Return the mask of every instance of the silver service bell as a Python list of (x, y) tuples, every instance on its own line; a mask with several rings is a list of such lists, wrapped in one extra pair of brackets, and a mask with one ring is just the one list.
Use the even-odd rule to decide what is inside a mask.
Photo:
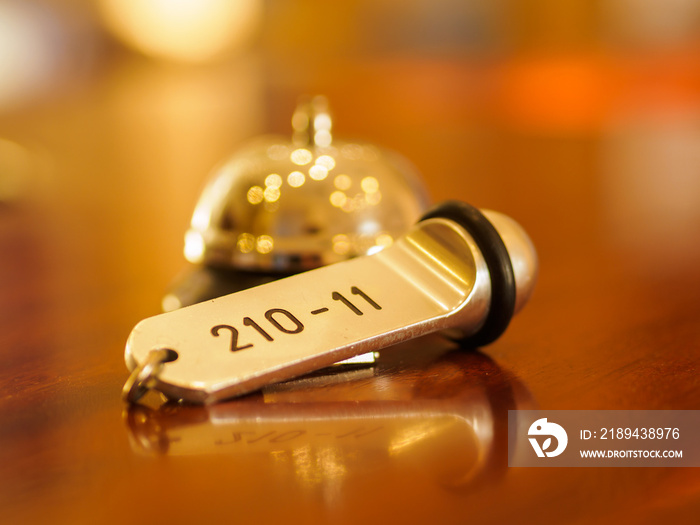
[(215, 170), (198, 201), (185, 237), (185, 258), (198, 266), (179, 281), (163, 301), (163, 310), (168, 311), (261, 284), (286, 276), (357, 256), (374, 253), (388, 246), (418, 220), (429, 204), (427, 192), (415, 168), (402, 156), (370, 144), (335, 140), (332, 134), (332, 121), (326, 98), (318, 96), (300, 101), (292, 117), (293, 134), (290, 139), (280, 136), (261, 136), (241, 148)]

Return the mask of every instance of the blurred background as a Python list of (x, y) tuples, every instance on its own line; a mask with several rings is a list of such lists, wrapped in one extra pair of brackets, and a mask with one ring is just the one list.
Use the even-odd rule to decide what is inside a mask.
[[(370, 140), (407, 154), (423, 174), (436, 201), (453, 195), (454, 183), (464, 184), (466, 200), (490, 202), (527, 192), (550, 192), (540, 213), (558, 213), (556, 192), (592, 190), (593, 176), (604, 214), (610, 215), (614, 240), (643, 243), (634, 227), (635, 215), (660, 214), (659, 239), (682, 234), (684, 223), (699, 221), (691, 196), (700, 192), (698, 165), (700, 74), (700, 3), (694, 0), (568, 0), (458, 0), (347, 0), (331, 3), (267, 0), (1, 0), (0, 5), (0, 201), (7, 203), (44, 198), (57, 208), (84, 211), (73, 216), (78, 222), (96, 220), (105, 205), (126, 208), (135, 225), (116, 248), (122, 256), (145, 247), (167, 259), (177, 256), (187, 213), (208, 172), (245, 138), (268, 131), (288, 133), (291, 112), (299, 95), (322, 93), (329, 97), (339, 134)], [(645, 198), (618, 206), (615, 194), (631, 190)], [(80, 233), (82, 224), (61, 225)]]
[[(644, 250), (649, 235), (672, 250), (687, 227), (698, 223), (700, 112), (700, 3), (694, 0), (522, 0), (346, 0), (338, 2), (259, 0), (0, 0), (0, 201), (8, 205), (42, 201), (43, 229), (54, 227), (73, 230), (75, 245), (59, 247), (74, 260), (96, 258), (85, 224), (102, 220), (100, 235), (110, 236), (121, 267), (146, 282), (175, 270), (161, 265), (180, 257), (181, 241), (196, 196), (210, 170), (246, 138), (266, 131), (289, 133), (291, 113), (300, 94), (328, 95), (340, 135), (363, 138), (406, 154), (424, 175), (434, 200), (456, 196), (480, 205), (527, 207), (527, 199), (538, 194), (537, 213), (590, 223), (588, 231)], [(607, 226), (598, 232), (591, 210), (562, 208), (561, 192), (594, 192)], [(658, 216), (657, 232), (638, 232), (635, 218)], [(154, 267), (149, 269), (129, 255), (146, 249), (151, 253)], [(641, 198), (626, 203), (616, 197), (619, 192), (632, 192)]]

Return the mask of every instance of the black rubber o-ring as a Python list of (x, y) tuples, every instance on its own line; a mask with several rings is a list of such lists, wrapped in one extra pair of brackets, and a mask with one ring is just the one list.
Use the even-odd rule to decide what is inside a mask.
[(511, 260), (505, 245), (498, 232), (488, 219), (475, 207), (459, 201), (447, 201), (427, 211), (422, 217), (421, 221), (433, 218), (442, 218), (454, 221), (465, 229), (472, 237), (481, 251), (490, 273), (491, 285), (491, 300), (489, 310), (483, 325), (475, 334), (458, 340), (460, 344), (469, 347), (476, 347), (490, 344), (503, 334), (514, 314), (516, 294), (515, 279)]

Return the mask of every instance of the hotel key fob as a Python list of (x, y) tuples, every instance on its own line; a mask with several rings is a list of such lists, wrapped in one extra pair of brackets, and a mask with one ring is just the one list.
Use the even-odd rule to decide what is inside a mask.
[(131, 375), (124, 389), (124, 400), (135, 402), (151, 387), (172, 398), (207, 404), (254, 391), (268, 384), (287, 380), (355, 356), (439, 330), (468, 346), (483, 346), (497, 339), (529, 298), (537, 275), (537, 255), (527, 235), (517, 223), (501, 213), (479, 210), (463, 202), (449, 201), (429, 210), (411, 229), (381, 250), (145, 319), (134, 328), (128, 340), (125, 355)]

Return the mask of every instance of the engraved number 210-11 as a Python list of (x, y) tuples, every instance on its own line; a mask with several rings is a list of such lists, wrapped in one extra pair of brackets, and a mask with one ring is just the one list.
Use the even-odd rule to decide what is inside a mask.
[[(264, 316), (270, 325), (280, 332), (287, 334), (294, 334), (301, 333), (304, 329), (303, 323), (293, 314), (287, 310), (280, 308), (273, 308), (265, 312)], [(218, 338), (225, 332), (230, 333), (230, 351), (236, 351), (254, 347), (252, 343), (238, 346), (239, 331), (233, 326), (226, 324), (220, 324), (211, 328), (211, 335)], [(275, 340), (267, 330), (250, 317), (243, 317), (243, 325), (252, 328), (267, 341), (271, 342)], [(357, 305), (335, 290), (331, 295), (332, 299), (341, 303), (357, 316), (362, 316), (363, 312)], [(352, 294), (361, 298), (375, 310), (382, 310), (381, 306), (356, 286), (350, 288)], [(329, 311), (329, 307), (321, 307), (310, 312), (311, 315), (318, 315)]]

